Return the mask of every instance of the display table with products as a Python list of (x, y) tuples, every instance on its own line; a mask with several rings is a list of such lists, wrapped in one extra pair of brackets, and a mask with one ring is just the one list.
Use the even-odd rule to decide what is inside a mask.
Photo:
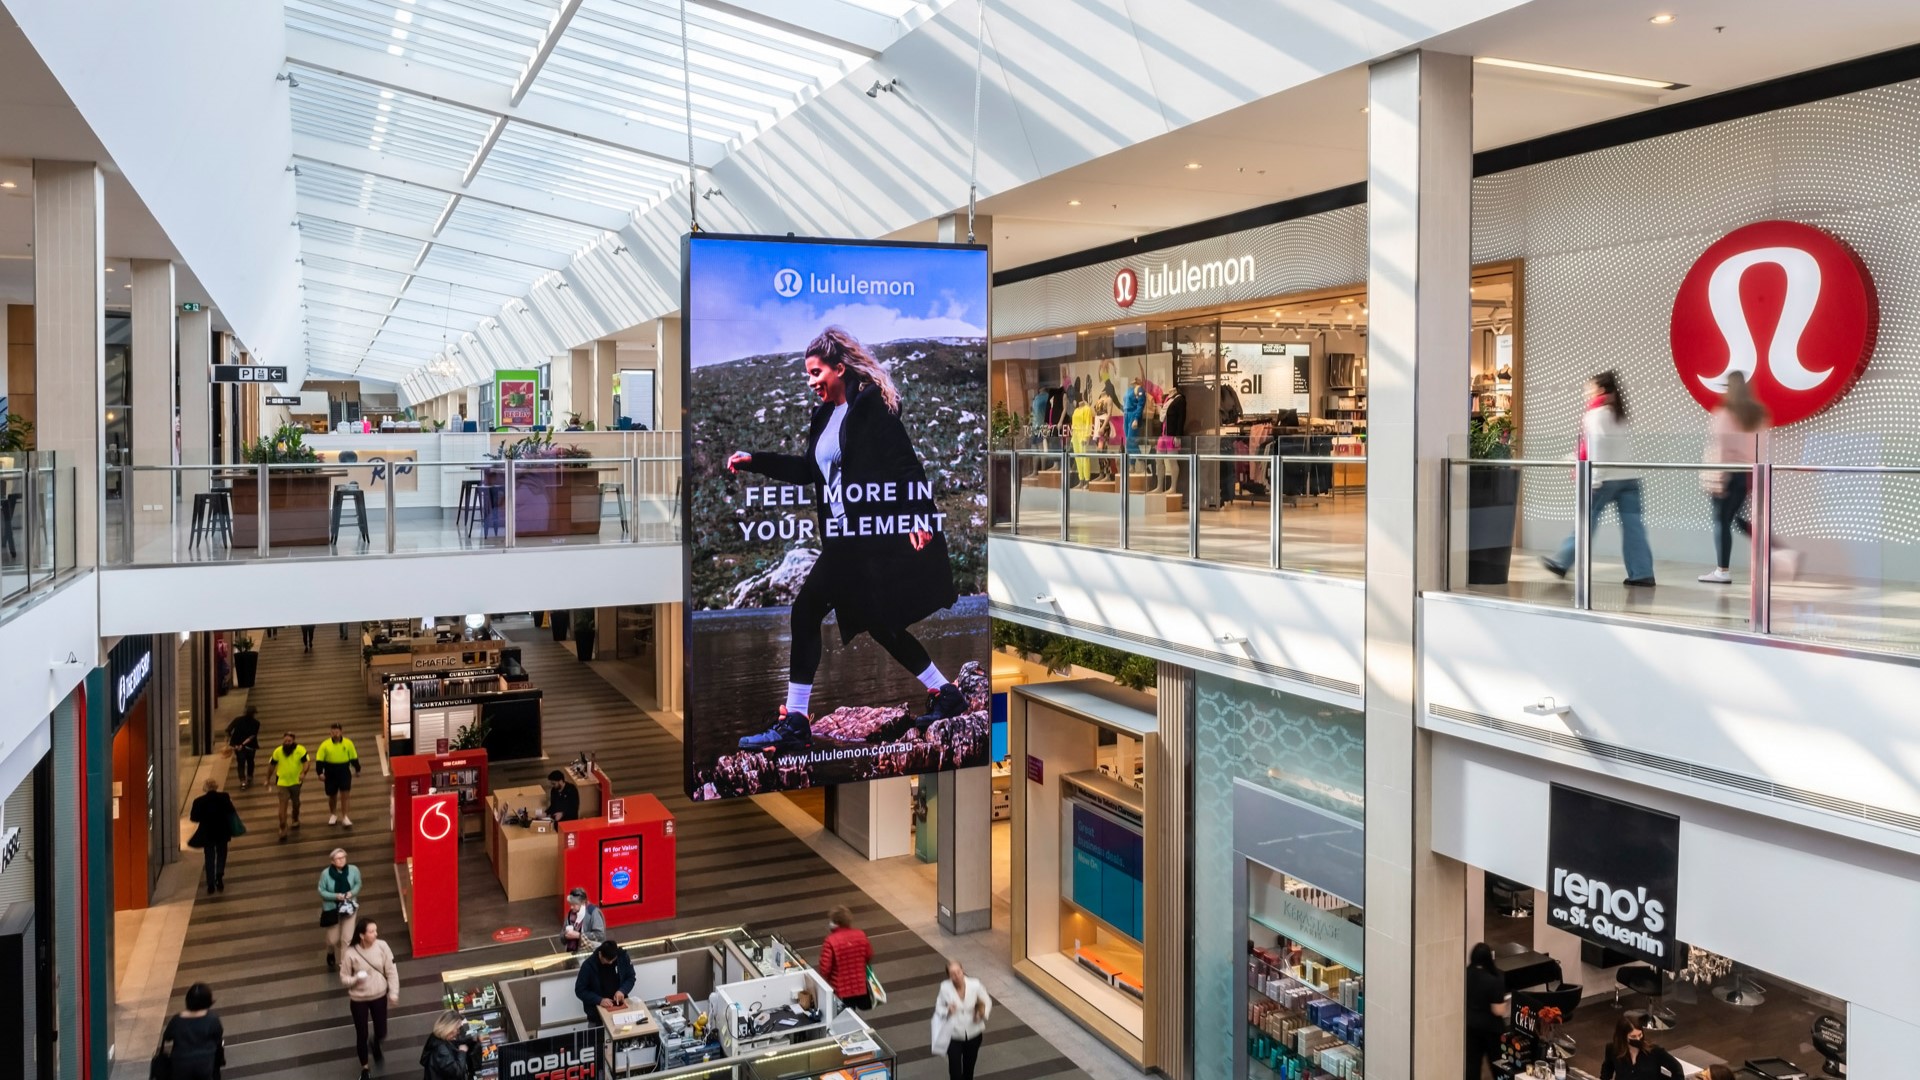
[[(496, 789), (489, 795), (481, 820), (486, 851), (509, 902), (563, 893), (561, 869), (561, 836), (559, 827), (545, 817), (551, 789), (545, 783)], [(591, 765), (591, 779), (581, 776), (573, 766), (565, 770), (569, 784), (577, 788), (582, 815), (598, 815), (612, 783), (596, 765)]]
[[(622, 943), (635, 967), (635, 985), (626, 1008), (599, 1011), (591, 1027), (572, 988), (582, 956), (555, 954), (447, 972), (442, 976), (445, 1004), (460, 1014), (482, 1049), (472, 1074), (478, 1080), (545, 1074), (555, 1068), (580, 1070), (557, 1074), (589, 1076), (828, 1078), (835, 1080), (892, 1080), (893, 1053), (855, 1012), (840, 1009), (816, 973), (803, 965), (768, 975), (747, 959), (748, 947), (766, 957), (770, 950), (738, 927)], [(792, 958), (781, 943), (773, 950)], [(752, 974), (729, 982), (729, 975)], [(813, 995), (810, 1004), (797, 991)]]

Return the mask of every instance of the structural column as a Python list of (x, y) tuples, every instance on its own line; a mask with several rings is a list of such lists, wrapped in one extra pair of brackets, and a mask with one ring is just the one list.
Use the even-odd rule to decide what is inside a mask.
[[(948, 933), (970, 933), (992, 927), (992, 797), (990, 768), (978, 768), (938, 774), (938, 877), (937, 882), (938, 922)], [(943, 216), (936, 225), (939, 242), (956, 243), (968, 241), (966, 214)], [(979, 215), (974, 223), (977, 241), (985, 244), (991, 236), (991, 218)]]
[(98, 563), (99, 527), (103, 517), (102, 461), (104, 396), (104, 202), (102, 174), (93, 162), (35, 161), (34, 170), (36, 448), (57, 454), (59, 500), (71, 502), (72, 512), (61, 509), (50, 529), (56, 566), (92, 566)]
[(678, 714), (684, 709), (684, 629), (685, 609), (683, 603), (654, 604), (655, 679), (656, 705), (660, 711)]
[(677, 431), (682, 429), (684, 365), (682, 333), (683, 325), (679, 317), (663, 317), (657, 321), (656, 348), (655, 354), (658, 360), (658, 404), (655, 428), (662, 431)]
[(619, 368), (617, 342), (610, 340), (598, 340), (593, 343), (593, 381), (591, 393), (599, 428), (603, 430), (610, 430), (617, 427), (618, 421), (613, 402), (613, 384)]
[(580, 415), (583, 423), (592, 422), (599, 427), (592, 391), (594, 372), (592, 348), (577, 348), (569, 350), (569, 382), (572, 410)]
[[(133, 452), (127, 462), (139, 466), (175, 465), (174, 449), (176, 321), (175, 274), (172, 262), (163, 260), (132, 260), (131, 351), (131, 423)], [(123, 479), (122, 498), (131, 511), (132, 541), (136, 546), (166, 535), (173, 522), (173, 475), (166, 472), (134, 472), (128, 485)]]
[(551, 377), (549, 388), (552, 411), (552, 427), (563, 430), (568, 424), (569, 414), (579, 411), (573, 395), (572, 367), (569, 355), (550, 357), (549, 369)]
[(1373, 66), (1369, 86), (1369, 392), (1366, 532), (1365, 721), (1367, 1074), (1373, 1080), (1408, 1080), (1459, 1074), (1463, 1062), (1464, 868), (1431, 852), (1430, 735), (1419, 726), (1424, 697), (1419, 668), (1420, 592), (1444, 586), (1444, 461), (1452, 437), (1466, 435), (1470, 292), (1471, 64), (1465, 56), (1415, 52)]
[[(214, 360), (211, 313), (204, 310), (180, 315), (178, 323), (178, 401), (179, 423), (178, 458), (181, 465), (207, 465), (212, 463), (211, 401), (211, 366)], [(188, 471), (181, 475), (182, 498), (190, 501), (190, 496), (208, 490), (209, 474)]]

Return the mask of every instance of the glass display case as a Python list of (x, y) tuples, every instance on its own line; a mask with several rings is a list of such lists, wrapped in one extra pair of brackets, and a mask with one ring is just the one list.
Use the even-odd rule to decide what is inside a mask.
[(1248, 989), (1246, 1027), (1248, 1080), (1359, 1080), (1364, 1074), (1364, 984), (1361, 964), (1365, 930), (1360, 907), (1315, 886), (1257, 864), (1249, 866), (1246, 979)]
[(749, 1060), (739, 1074), (743, 1080), (892, 1080), (894, 1073), (894, 1053), (874, 1032), (864, 1030), (856, 1034), (843, 1035), (795, 1047), (779, 1053), (768, 1054)]

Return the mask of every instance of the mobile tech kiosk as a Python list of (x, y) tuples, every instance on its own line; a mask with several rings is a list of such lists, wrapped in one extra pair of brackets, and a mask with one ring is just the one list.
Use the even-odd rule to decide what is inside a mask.
[(893, 1053), (854, 1011), (841, 1010), (825, 982), (778, 937), (757, 937), (738, 926), (624, 943), (637, 975), (629, 1007), (602, 1014), (601, 1023), (589, 1026), (573, 990), (577, 968), (589, 956), (560, 954), (447, 972), (442, 978), (446, 1004), (461, 1014), (483, 1050), (473, 1075), (480, 1080), (520, 1076), (570, 1075), (633, 1076), (743, 1080), (892, 1080)]

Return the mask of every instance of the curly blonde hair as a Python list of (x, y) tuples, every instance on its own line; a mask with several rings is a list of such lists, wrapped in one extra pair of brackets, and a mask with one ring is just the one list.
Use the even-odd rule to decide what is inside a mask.
[(859, 341), (843, 328), (830, 325), (809, 344), (804, 353), (808, 357), (817, 357), (829, 366), (851, 372), (850, 380), (856, 384), (870, 384), (877, 387), (889, 412), (897, 414), (900, 408), (899, 391), (887, 371)]

